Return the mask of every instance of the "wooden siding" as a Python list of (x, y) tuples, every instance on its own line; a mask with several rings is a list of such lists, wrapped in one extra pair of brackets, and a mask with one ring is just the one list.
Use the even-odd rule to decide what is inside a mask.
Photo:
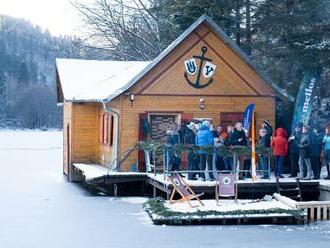
[[(217, 97), (213, 96), (205, 97), (206, 108), (202, 110), (199, 109), (199, 96), (137, 96), (132, 107), (127, 97), (122, 100), (123, 104), (121, 114), (121, 130), (120, 137), (121, 141), (120, 151), (123, 151), (135, 145), (138, 139), (139, 113), (152, 112), (166, 113), (175, 112), (182, 112), (186, 114), (192, 114), (194, 118), (199, 117), (207, 117), (212, 118), (215, 125), (220, 125), (220, 112), (243, 112), (249, 103), (256, 103), (256, 109), (257, 127), (260, 127), (263, 120), (268, 119), (274, 126), (275, 120), (275, 99), (272, 97)], [(126, 171), (130, 169), (132, 164), (137, 164), (137, 153), (135, 153), (121, 166), (122, 170)]]
[[(71, 128), (72, 108), (72, 103), (70, 102), (65, 102), (63, 105), (63, 173), (67, 175), (68, 175), (68, 165), (70, 162), (70, 155), (68, 155), (68, 146), (72, 145), (71, 144)], [(69, 135), (69, 140), (68, 137), (67, 127), (69, 124), (69, 130), (70, 134)]]
[(72, 107), (72, 135), (71, 133), (72, 141), (72, 149), (73, 157), (72, 155), (73, 162), (79, 162), (94, 163), (98, 160), (99, 142), (99, 131), (98, 124), (99, 126), (98, 117), (98, 103), (86, 103), (80, 104), (75, 102)]
[[(114, 159), (116, 155), (114, 150), (114, 146), (117, 138), (116, 133), (117, 118), (115, 116), (113, 128), (113, 143), (112, 145), (106, 144), (102, 144), (98, 139), (99, 145), (98, 158), (96, 162), (97, 162), (105, 166), (108, 166), (110, 162)], [(99, 103), (98, 110), (98, 138), (99, 136), (101, 125), (101, 119), (102, 117), (105, 112), (102, 105), (100, 104)], [(116, 99), (110, 102), (108, 106), (118, 111), (119, 111), (120, 107), (120, 98), (116, 98)]]

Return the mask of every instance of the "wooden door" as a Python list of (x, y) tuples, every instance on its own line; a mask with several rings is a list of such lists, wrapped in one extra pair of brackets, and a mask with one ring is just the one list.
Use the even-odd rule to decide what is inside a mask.
[(235, 125), (236, 122), (242, 122), (243, 124), (244, 114), (245, 113), (239, 112), (226, 112), (224, 113), (220, 113), (220, 125), (224, 128), (222, 129), (226, 130), (228, 125)]

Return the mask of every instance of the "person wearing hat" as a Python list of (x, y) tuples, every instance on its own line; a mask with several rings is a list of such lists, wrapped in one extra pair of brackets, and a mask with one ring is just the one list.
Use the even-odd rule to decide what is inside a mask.
[(201, 177), (205, 180), (205, 175), (204, 171), (206, 167), (207, 162), (209, 175), (210, 180), (214, 180), (214, 177), (212, 169), (212, 152), (208, 152), (204, 150), (207, 148), (213, 148), (214, 142), (213, 134), (210, 130), (211, 123), (208, 121), (203, 121), (198, 132), (197, 132), (195, 140), (195, 144), (201, 148), (204, 148), (199, 151), (200, 157), (200, 168), (203, 172), (201, 173)]
[(289, 177), (297, 177), (298, 170), (299, 166), (298, 164), (299, 158), (299, 150), (298, 146), (300, 142), (302, 127), (303, 125), (304, 124), (300, 123), (294, 128), (294, 132), (291, 135), (288, 140), (289, 144), (290, 163), (291, 165), (291, 173)]
[(261, 128), (266, 130), (266, 137), (264, 138), (269, 139), (269, 144), (270, 142), (270, 140), (273, 134), (273, 127), (271, 125), (269, 120), (265, 120), (265, 122), (264, 120), (261, 126)]
[(192, 149), (188, 149), (188, 175), (188, 180), (196, 180), (196, 177), (198, 173), (194, 172), (195, 171), (199, 169), (198, 167), (199, 161), (199, 155), (195, 153), (193, 149), (195, 144), (195, 140), (197, 131), (198, 131), (195, 123), (193, 122), (189, 122), (191, 123), (187, 123), (187, 127), (184, 134), (185, 145)]

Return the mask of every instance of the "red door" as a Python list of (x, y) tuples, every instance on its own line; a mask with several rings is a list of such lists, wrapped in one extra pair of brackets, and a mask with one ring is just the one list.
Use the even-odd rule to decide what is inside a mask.
[(236, 122), (242, 122), (243, 124), (244, 114), (245, 113), (239, 112), (228, 112), (224, 113), (220, 113), (220, 125), (224, 128), (222, 129), (226, 130), (228, 125), (235, 125)]

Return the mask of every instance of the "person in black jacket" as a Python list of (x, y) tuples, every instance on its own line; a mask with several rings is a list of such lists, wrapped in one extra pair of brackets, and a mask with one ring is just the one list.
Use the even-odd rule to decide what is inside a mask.
[(181, 161), (179, 154), (176, 154), (173, 148), (175, 145), (180, 144), (180, 139), (178, 131), (178, 125), (175, 123), (170, 123), (170, 124), (166, 133), (165, 140), (167, 147), (168, 151), (169, 161), (168, 161), (171, 166), (171, 170), (174, 171), (180, 170), (179, 169)]
[(187, 124), (187, 127), (184, 134), (185, 145), (191, 146), (191, 150), (188, 150), (188, 172), (188, 180), (194, 180), (198, 179), (196, 177), (199, 173), (194, 172), (192, 171), (199, 170), (199, 154), (198, 154), (193, 150), (195, 143), (195, 139), (197, 131), (196, 124), (193, 122), (191, 122)]
[[(304, 126), (302, 130), (302, 133), (300, 141), (298, 148), (299, 148), (299, 160), (298, 162), (299, 164), (300, 178), (306, 179), (313, 179), (313, 173), (311, 165), (310, 157), (311, 155), (311, 150), (310, 137), (307, 126)], [(306, 165), (307, 169), (307, 173), (306, 177), (304, 177), (305, 173), (304, 162)]]
[[(247, 146), (247, 144), (248, 144), (246, 135), (243, 129), (242, 123), (241, 122), (237, 122), (235, 125), (235, 128), (231, 136), (231, 145), (234, 146)], [(245, 156), (240, 155), (239, 157), (238, 155), (239, 169), (239, 170), (243, 170), (244, 168), (244, 164)], [(239, 179), (244, 179), (243, 177), (243, 173), (239, 173)]]
[[(262, 127), (259, 131), (260, 139), (259, 137), (258, 145), (263, 148), (265, 148), (265, 149), (270, 147), (270, 140), (267, 136), (267, 130), (263, 128)], [(270, 175), (269, 176), (268, 165), (268, 157), (260, 154), (259, 157), (260, 158), (259, 162), (263, 171), (263, 175), (262, 179), (268, 179)]]
[(273, 134), (273, 128), (270, 123), (269, 120), (266, 120), (262, 123), (261, 128), (266, 130), (266, 139), (269, 139), (269, 144), (268, 148), (269, 146), (270, 148), (271, 138)]
[(318, 131), (318, 129), (317, 128), (313, 128), (313, 131), (310, 138), (311, 146), (311, 160), (312, 168), (314, 175), (314, 179), (319, 179), (320, 177), (321, 163), (320, 156), (321, 158), (322, 144), (322, 137)]
[(297, 124), (299, 125), (295, 127), (294, 133), (292, 133), (288, 140), (289, 144), (289, 149), (291, 168), (291, 175), (288, 177), (297, 177), (298, 169), (299, 153), (299, 149), (298, 147), (300, 142), (301, 136), (302, 124)]

